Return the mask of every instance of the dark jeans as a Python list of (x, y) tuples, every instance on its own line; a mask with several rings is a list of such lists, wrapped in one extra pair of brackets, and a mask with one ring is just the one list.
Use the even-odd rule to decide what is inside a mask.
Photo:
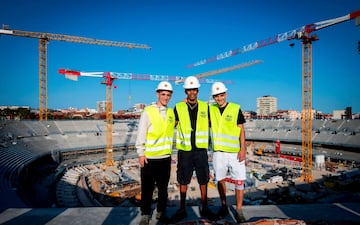
[(158, 197), (157, 212), (163, 212), (166, 210), (168, 194), (167, 190), (170, 177), (171, 163), (171, 157), (162, 159), (148, 159), (148, 163), (141, 169), (141, 209), (142, 215), (150, 215), (152, 199), (155, 186), (156, 185), (158, 189)]

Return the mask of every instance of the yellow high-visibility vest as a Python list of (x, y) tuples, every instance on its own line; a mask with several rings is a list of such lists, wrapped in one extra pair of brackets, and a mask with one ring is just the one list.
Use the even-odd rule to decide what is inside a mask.
[(211, 105), (210, 108), (211, 130), (212, 143), (214, 151), (235, 152), (240, 152), (240, 139), (239, 141), (241, 129), (237, 126), (237, 122), (238, 114), (240, 109), (240, 105), (233, 103), (229, 103), (221, 115), (217, 104)]
[(173, 109), (169, 108), (166, 109), (166, 117), (165, 121), (159, 112), (157, 107), (152, 106), (148, 106), (144, 108), (148, 115), (152, 125), (152, 130), (147, 133), (144, 155), (149, 157), (150, 156), (156, 156), (171, 155), (173, 142), (175, 121), (175, 117)]
[[(178, 114), (179, 122), (177, 126), (176, 148), (180, 150), (189, 151), (192, 149), (191, 142), (191, 134), (192, 128), (187, 104), (183, 102), (176, 103), (176, 109)], [(202, 101), (198, 101), (198, 109), (196, 126), (195, 137), (196, 148), (208, 148), (209, 134), (208, 108), (208, 104)]]

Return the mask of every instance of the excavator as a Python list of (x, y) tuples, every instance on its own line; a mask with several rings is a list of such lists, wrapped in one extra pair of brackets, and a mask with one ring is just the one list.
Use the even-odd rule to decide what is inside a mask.
[(254, 151), (255, 155), (260, 156), (264, 155), (263, 154), (264, 149), (265, 151), (266, 146), (265, 145), (261, 145), (256, 151), (255, 149), (255, 153)]

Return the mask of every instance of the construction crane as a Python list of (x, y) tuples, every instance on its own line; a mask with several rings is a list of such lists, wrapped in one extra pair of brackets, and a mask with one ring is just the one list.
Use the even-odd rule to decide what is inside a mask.
[(318, 40), (317, 35), (311, 35), (312, 32), (350, 20), (356, 19), (356, 25), (360, 25), (360, 9), (344, 16), (310, 24), (274, 36), (260, 41), (255, 42), (245, 46), (221, 53), (213, 57), (201, 60), (185, 67), (190, 68), (202, 65), (227, 58), (273, 44), (288, 40), (298, 39), (302, 41), (302, 175), (301, 179), (308, 183), (312, 181), (312, 42)]
[[(239, 69), (251, 66), (257, 64), (259, 64), (263, 62), (262, 60), (255, 60), (251, 61), (243, 63), (229, 67), (215, 70), (202, 73), (200, 73), (192, 76), (198, 77), (200, 81), (204, 78), (203, 77), (211, 76), (216, 74), (228, 72)], [(175, 83), (178, 84), (185, 81), (185, 78), (181, 78), (177, 80), (175, 80)]]
[[(72, 80), (77, 81), (79, 76), (103, 77), (107, 74), (117, 79), (128, 80), (144, 80), (161, 81), (165, 81), (174, 82), (178, 84), (184, 81), (186, 77), (179, 75), (172, 75), (148, 74), (144, 74), (125, 72), (83, 72), (75, 70), (67, 69), (59, 69), (57, 73), (65, 75), (65, 78)], [(205, 77), (227, 72), (247, 67), (252, 65), (259, 64), (263, 62), (262, 60), (255, 60), (248, 62), (229, 67), (192, 75), (199, 78), (199, 83), (213, 83), (220, 80), (213, 79), (208, 79), (203, 77)], [(230, 84), (233, 82), (230, 79), (221, 81)]]
[(104, 78), (104, 80), (100, 83), (106, 85), (106, 150), (106, 159), (105, 164), (108, 168), (115, 165), (113, 158), (113, 147), (112, 136), (113, 126), (112, 103), (112, 91), (113, 81), (117, 79), (122, 79), (128, 76), (124, 73), (100, 72), (81, 72), (72, 70), (60, 69), (57, 71), (61, 74), (65, 75), (65, 78), (72, 80), (77, 81), (79, 76), (84, 76), (100, 78)]
[[(112, 91), (113, 81), (117, 79), (130, 80), (146, 80), (161, 81), (165, 80), (167, 81), (182, 82), (185, 78), (181, 76), (156, 75), (150, 74), (120, 73), (122, 72), (82, 72), (74, 70), (64, 69), (59, 69), (58, 73), (66, 76), (64, 77), (77, 82), (79, 76), (86, 76), (90, 77), (105, 78), (101, 83), (106, 85), (106, 150), (106, 158), (105, 165), (110, 167), (115, 165), (113, 158), (113, 146), (112, 137), (113, 127), (112, 104)], [(216, 80), (203, 78), (203, 77), (231, 71), (253, 65), (258, 64), (262, 62), (261, 60), (256, 60), (251, 62), (237, 65), (232, 67), (226, 68), (220, 70), (212, 71), (195, 75), (195, 76), (199, 77), (199, 81), (202, 83), (212, 83), (218, 81)], [(231, 83), (231, 81), (222, 81), (226, 83)]]
[(47, 120), (48, 111), (47, 78), (47, 45), (50, 40), (88, 44), (92, 44), (108, 46), (120, 47), (133, 48), (150, 49), (150, 47), (144, 44), (131, 43), (125, 42), (118, 42), (114, 41), (102, 40), (91, 38), (82, 37), (59, 34), (46, 33), (42, 32), (36, 32), (16, 30), (10, 30), (8, 26), (3, 25), (2, 29), (0, 29), (0, 34), (7, 35), (25, 37), (31, 38), (35, 38), (39, 39), (39, 120)]

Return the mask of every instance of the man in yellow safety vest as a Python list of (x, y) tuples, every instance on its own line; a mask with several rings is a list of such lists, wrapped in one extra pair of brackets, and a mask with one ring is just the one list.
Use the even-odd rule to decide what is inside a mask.
[(184, 84), (185, 93), (187, 97), (184, 101), (177, 103), (174, 110), (177, 126), (176, 147), (178, 151), (177, 180), (180, 185), (180, 207), (172, 217), (172, 223), (175, 223), (185, 218), (187, 215), (185, 204), (187, 188), (192, 178), (194, 169), (196, 173), (196, 177), (200, 187), (201, 201), (200, 212), (201, 216), (211, 220), (215, 219), (215, 215), (209, 209), (207, 203), (207, 184), (209, 180), (209, 175), (208, 154), (207, 154), (209, 139), (209, 122), (208, 107), (207, 103), (199, 100), (197, 98), (200, 86), (199, 81), (195, 76), (190, 76), (185, 79)]
[(148, 225), (151, 217), (151, 207), (153, 194), (155, 186), (156, 185), (158, 189), (158, 198), (156, 219), (162, 222), (167, 222), (166, 210), (168, 194), (167, 190), (170, 177), (171, 165), (171, 156), (173, 144), (175, 117), (173, 109), (168, 107), (167, 105), (171, 98), (173, 90), (171, 84), (166, 81), (161, 81), (156, 88), (157, 103), (146, 107), (140, 117), (138, 132), (135, 146), (138, 154), (140, 167), (141, 167), (141, 212), (142, 216), (139, 225)]
[(222, 205), (218, 213), (218, 218), (224, 218), (229, 213), (226, 198), (226, 186), (225, 182), (229, 179), (235, 184), (236, 208), (236, 213), (234, 216), (238, 223), (242, 223), (246, 221), (242, 211), (242, 205), (244, 193), (244, 181), (246, 178), (245, 157), (246, 159), (245, 132), (244, 127), (245, 119), (239, 105), (231, 102), (227, 102), (227, 87), (221, 82), (215, 82), (212, 86), (211, 94), (216, 103), (210, 106), (211, 139), (213, 147), (213, 162), (215, 177), (218, 183), (218, 189)]

